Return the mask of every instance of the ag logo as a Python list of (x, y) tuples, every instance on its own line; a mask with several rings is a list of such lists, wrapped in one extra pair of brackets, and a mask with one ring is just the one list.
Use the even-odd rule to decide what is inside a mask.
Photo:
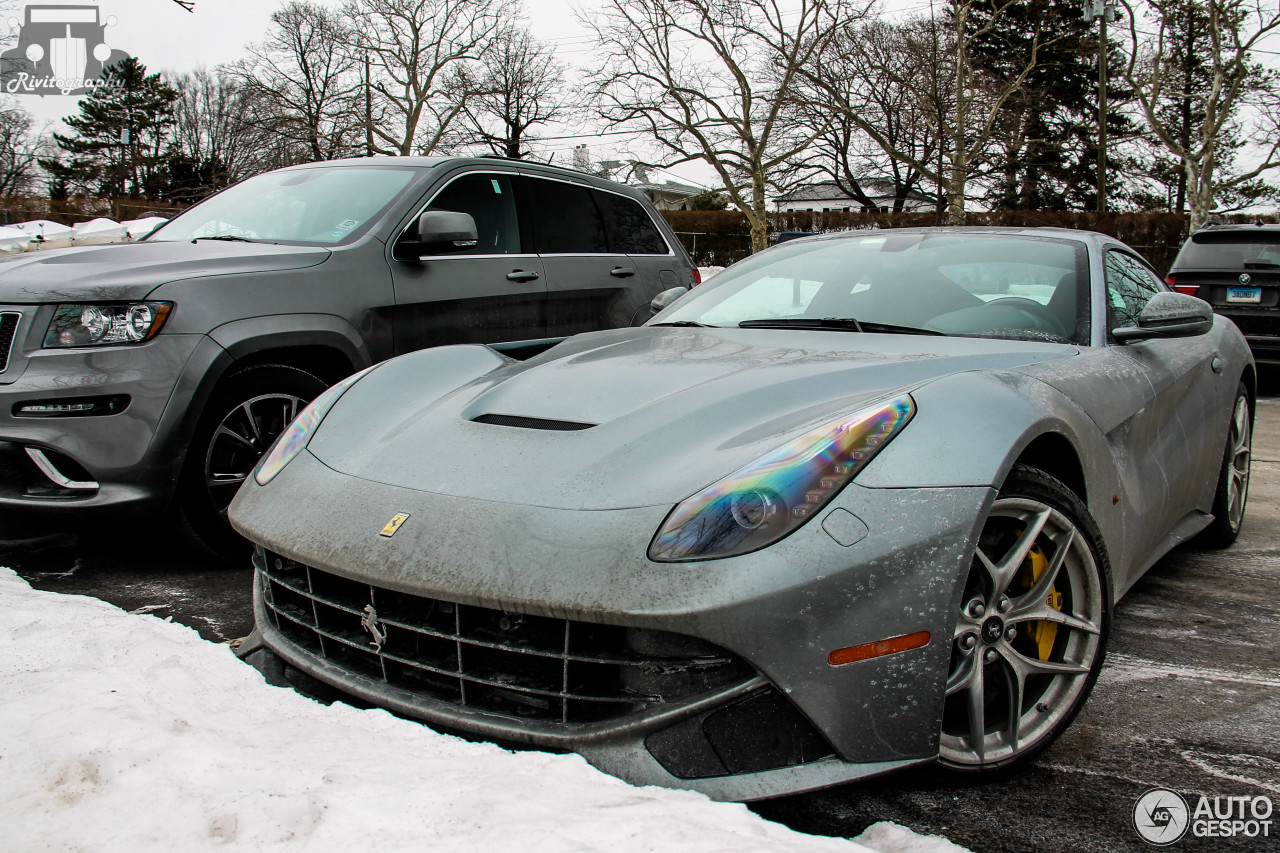
[(9, 18), (10, 31), (17, 30), (17, 46), (0, 55), (0, 78), (5, 93), (12, 94), (71, 95), (83, 94), (101, 83), (99, 79), (106, 68), (128, 57), (126, 52), (112, 48), (107, 42), (105, 29), (117, 23), (113, 15), (102, 20), (97, 6), (46, 5), (42, 3), (28, 5), (19, 29), (19, 19)]
[(1133, 811), (1133, 821), (1136, 829), (1143, 839), (1153, 844), (1161, 846), (1172, 844), (1181, 839), (1188, 830), (1190, 813), (1186, 802), (1182, 796), (1172, 791), (1156, 788), (1146, 792), (1138, 800)]

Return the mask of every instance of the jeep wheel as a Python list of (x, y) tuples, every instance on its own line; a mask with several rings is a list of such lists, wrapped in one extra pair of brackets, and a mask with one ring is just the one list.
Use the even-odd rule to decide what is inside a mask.
[(238, 559), (247, 553), (247, 543), (231, 528), (226, 511), (242, 483), (250, 476), (258, 461), (285, 428), (307, 404), (327, 387), (319, 377), (287, 365), (262, 365), (235, 372), (221, 382), (204, 411), (188, 451), (178, 494), (178, 508), (185, 526), (198, 542), (224, 557)]

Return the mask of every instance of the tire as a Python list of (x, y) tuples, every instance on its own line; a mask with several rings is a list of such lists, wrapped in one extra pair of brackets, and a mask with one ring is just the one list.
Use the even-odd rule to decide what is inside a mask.
[(1238, 536), (1244, 519), (1250, 475), (1252, 426), (1252, 409), (1246, 387), (1240, 382), (1237, 391), (1212, 508), (1213, 520), (1197, 539), (1206, 547), (1219, 549), (1231, 546)]
[[(976, 778), (1000, 775), (1031, 760), (1049, 746), (1071, 723), (1087, 699), (1101, 669), (1110, 627), (1112, 582), (1108, 557), (1098, 529), (1081, 500), (1058, 480), (1037, 469), (1019, 465), (1013, 468), (984, 522), (959, 605), (944, 707), (939, 764), (956, 774)], [(1027, 530), (1033, 530), (1034, 539), (1023, 539)]]
[(327, 387), (325, 381), (301, 369), (285, 365), (271, 364), (246, 368), (232, 373), (217, 386), (199, 421), (189, 448), (177, 492), (178, 514), (185, 530), (198, 544), (229, 560), (247, 557), (250, 545), (231, 528), (226, 511), (239, 486), (251, 473), (260, 458), (301, 409)]

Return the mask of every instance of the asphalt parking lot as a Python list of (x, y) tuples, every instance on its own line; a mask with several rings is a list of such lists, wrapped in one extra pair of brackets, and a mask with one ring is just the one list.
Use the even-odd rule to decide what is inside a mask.
[[(974, 851), (1077, 850), (1149, 850), (1133, 828), (1132, 813), (1137, 799), (1150, 788), (1168, 788), (1187, 796), (1263, 796), (1280, 805), (1280, 371), (1265, 372), (1257, 416), (1248, 513), (1240, 540), (1224, 553), (1181, 547), (1156, 565), (1117, 608), (1108, 661), (1090, 701), (1067, 734), (1027, 770), (985, 784), (964, 784), (940, 777), (932, 768), (863, 783), (753, 805), (756, 811), (802, 832), (852, 837), (876, 820), (893, 820), (920, 832), (939, 833)], [(213, 642), (228, 642), (250, 631), (250, 569), (198, 557), (164, 531), (101, 529), (0, 540), (0, 566), (11, 567), (39, 589), (96, 596), (130, 611), (174, 618)], [(1280, 809), (1276, 810), (1270, 838), (1183, 838), (1171, 850), (1277, 850)]]

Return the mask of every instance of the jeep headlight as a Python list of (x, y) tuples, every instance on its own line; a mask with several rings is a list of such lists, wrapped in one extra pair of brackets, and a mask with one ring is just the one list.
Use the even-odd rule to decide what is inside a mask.
[(907, 393), (822, 425), (677, 504), (658, 531), (648, 550), (649, 559), (666, 562), (714, 559), (740, 555), (766, 547), (793, 532), (825, 506), (904, 427), (914, 414), (915, 403)]
[(44, 348), (76, 347), (142, 343), (155, 336), (172, 310), (173, 302), (134, 302), (108, 304), (67, 304), (58, 306), (47, 330), (43, 344)]

